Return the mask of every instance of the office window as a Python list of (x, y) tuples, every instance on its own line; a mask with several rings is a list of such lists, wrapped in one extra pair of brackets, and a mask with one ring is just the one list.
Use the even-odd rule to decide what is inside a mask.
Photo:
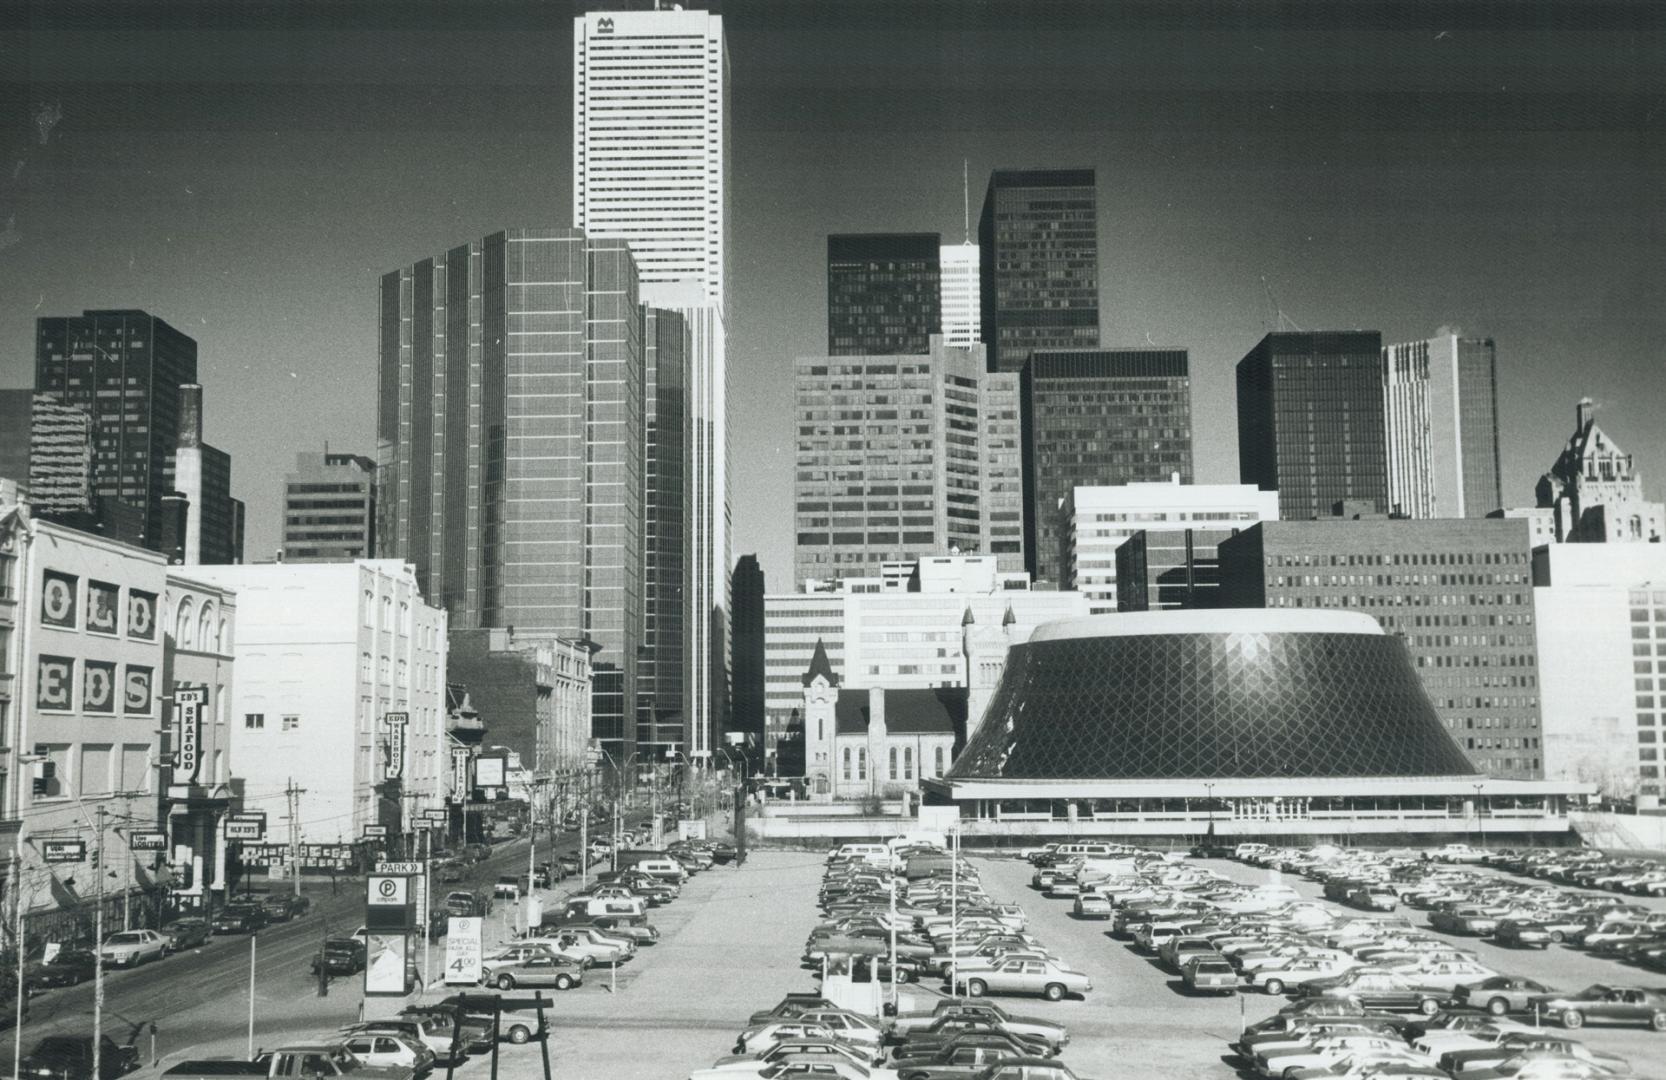
[(934, 775), (939, 776), (943, 775), (944, 771), (944, 749), (941, 745), (934, 748)]
[(245, 728), (248, 730), (264, 730), (264, 714), (260, 713), (247, 713), (245, 716)]
[(299, 725), (299, 715), (284, 715), (282, 718), (282, 730), (289, 731), (297, 729)]
[(113, 791), (111, 771), (113, 746), (106, 744), (87, 744), (82, 747), (80, 771), (80, 795), (85, 796), (106, 795)]

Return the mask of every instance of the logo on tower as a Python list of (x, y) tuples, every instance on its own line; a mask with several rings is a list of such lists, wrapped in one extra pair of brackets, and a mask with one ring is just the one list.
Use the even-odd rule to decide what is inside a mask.
[(612, 33), (614, 29), (614, 21), (609, 17), (601, 17), (597, 23), (597, 33)]

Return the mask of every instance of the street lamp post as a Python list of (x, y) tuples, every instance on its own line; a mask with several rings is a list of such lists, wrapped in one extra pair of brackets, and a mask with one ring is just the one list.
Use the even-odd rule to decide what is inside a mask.
[(1473, 784), (1476, 795), (1474, 804), (1477, 827), (1478, 843), (1480, 847), (1485, 848), (1484, 821), (1482, 817), (1482, 793), (1484, 785), (1481, 781)]

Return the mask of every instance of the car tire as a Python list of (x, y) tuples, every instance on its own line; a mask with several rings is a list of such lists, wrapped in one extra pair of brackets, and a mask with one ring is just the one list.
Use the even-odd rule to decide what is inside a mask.
[(513, 990), (515, 985), (515, 979), (510, 975), (506, 973), (498, 975), (495, 982), (499, 990), (507, 992)]
[(987, 985), (982, 979), (969, 979), (966, 984), (968, 997), (982, 997), (986, 995), (987, 991)]
[(1655, 1012), (1650, 1019), (1650, 1025), (1651, 1029), (1657, 1032), (1666, 1031), (1666, 1013), (1660, 1012)]
[(1578, 1029), (1582, 1027), (1584, 1023), (1584, 1017), (1582, 1012), (1578, 1010), (1568, 1010), (1561, 1015), (1560, 1022), (1563, 1027), (1569, 1029)]
[(1062, 984), (1054, 983), (1049, 983), (1044, 988), (1043, 995), (1046, 1000), (1056, 1002), (1062, 1000), (1066, 995), (1066, 989)]
[(1418, 1006), (1418, 1011), (1424, 1016), (1433, 1016), (1440, 1011), (1440, 1004), (1437, 1000), (1430, 998), (1424, 998), (1419, 1001)]
[(1550, 938), (1551, 942), (1558, 944), (1564, 943), (1565, 935), (1563, 931), (1557, 930), (1551, 931)]
[(1506, 999), (1499, 997), (1494, 997), (1487, 1002), (1486, 1007), (1488, 1013), (1493, 1016), (1498, 1017), (1505, 1016), (1509, 1010), (1509, 1005)]
[(555, 989), (564, 991), (572, 988), (573, 982), (570, 976), (563, 974), (556, 977), (555, 984)]
[(531, 1030), (522, 1024), (515, 1024), (509, 1029), (508, 1034), (509, 1041), (513, 1044), (518, 1045), (523, 1045), (530, 1041), (531, 1037)]
[(900, 983), (908, 983), (914, 980), (914, 975), (912, 971), (904, 969), (896, 972), (896, 980)]
[(1284, 985), (1282, 981), (1276, 978), (1269, 978), (1264, 984), (1264, 988), (1267, 994), (1271, 996), (1277, 996), (1283, 993)]

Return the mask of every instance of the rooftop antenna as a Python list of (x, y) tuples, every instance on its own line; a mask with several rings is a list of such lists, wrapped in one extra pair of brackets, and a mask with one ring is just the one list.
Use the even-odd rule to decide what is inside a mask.
[[(1270, 329), (1279, 332), (1284, 332), (1286, 322), (1293, 331), (1302, 332), (1302, 328), (1279, 307), (1271, 291), (1270, 286), (1265, 275), (1261, 275), (1260, 279), (1266, 296), (1269, 312), (1275, 316), (1277, 322)], [(1270, 330), (1264, 317), (1263, 324), (1264, 331)]]
[(969, 212), (969, 161), (963, 157), (963, 243), (970, 244)]

